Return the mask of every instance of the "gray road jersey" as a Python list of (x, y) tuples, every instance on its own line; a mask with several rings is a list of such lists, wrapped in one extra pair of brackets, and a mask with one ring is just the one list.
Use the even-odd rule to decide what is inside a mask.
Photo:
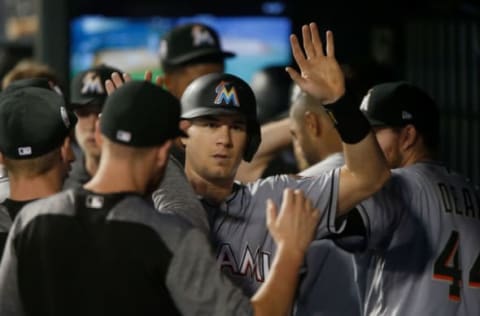
[(194, 226), (200, 229), (206, 233), (209, 231), (208, 220), (205, 211), (202, 206), (187, 179), (182, 166), (173, 155), (170, 155), (163, 179), (158, 189), (153, 192), (152, 197), (155, 207), (162, 212), (170, 212), (175, 213), (186, 219)]
[(267, 229), (265, 212), (267, 199), (271, 198), (277, 206), (281, 205), (284, 188), (297, 188), (303, 190), (312, 201), (313, 205), (322, 212), (322, 218), (317, 233), (318, 238), (322, 237), (337, 230), (335, 226), (335, 217), (337, 205), (339, 173), (337, 169), (318, 177), (298, 178), (285, 175), (274, 176), (259, 180), (247, 185), (241, 185), (237, 184), (233, 194), (220, 206), (210, 205), (204, 201), (204, 205), (210, 218), (213, 241), (217, 248), (217, 259), (223, 270), (238, 284), (242, 287), (247, 295), (251, 296), (264, 281), (268, 273), (275, 250), (275, 244)]
[[(332, 240), (315, 240), (309, 248), (306, 257), (305, 272), (301, 280), (295, 305), (294, 315), (302, 316), (307, 315), (316, 316), (345, 315), (352, 316), (361, 315), (362, 307), (356, 282), (356, 273), (352, 255), (336, 246)], [(343, 153), (335, 153), (325, 159), (298, 174), (305, 176), (312, 176), (327, 172), (344, 165), (344, 160)]]
[(323, 160), (315, 164), (304, 170), (299, 173), (300, 176), (315, 176), (329, 171), (333, 169), (341, 166), (344, 165), (344, 156), (342, 152), (338, 152), (340, 153), (335, 153), (329, 156)]
[(366, 315), (480, 315), (480, 219), (479, 196), (470, 182), (460, 175), (439, 164), (432, 163), (418, 163), (409, 167), (394, 170), (392, 179), (383, 190), (361, 204), (360, 211), (368, 232), (368, 255), (361, 257), (357, 263), (366, 265), (365, 308)]
[[(122, 225), (126, 227), (144, 227), (144, 230), (156, 232), (168, 249), (168, 268), (165, 276), (158, 278), (158, 282), (164, 281), (174, 302), (183, 315), (252, 315), (253, 313), (249, 300), (227, 279), (221, 274), (214, 258), (211, 247), (203, 232), (191, 227), (174, 215), (160, 213), (155, 210), (140, 197), (127, 195), (110, 209), (104, 220), (112, 225)], [(70, 189), (53, 196), (30, 203), (16, 218), (9, 235), (5, 252), (0, 268), (0, 316), (24, 315), (19, 292), (20, 278), (16, 272), (20, 264), (17, 260), (15, 244), (21, 235), (21, 240), (33, 240), (36, 244), (50, 235), (46, 225), (74, 223), (78, 221), (75, 214), (75, 196)], [(90, 208), (102, 208), (103, 200), (101, 195), (91, 195), (86, 201)], [(38, 232), (41, 238), (36, 237), (23, 234), (24, 230)], [(64, 240), (56, 238), (57, 242), (69, 242), (70, 234), (66, 233)], [(68, 256), (63, 259), (67, 262), (72, 258), (76, 259), (83, 254), (76, 256)], [(151, 268), (147, 265), (138, 267), (140, 272), (136, 271), (131, 273), (142, 273), (141, 269)], [(36, 287), (51, 288), (46, 284), (35, 284)], [(134, 240), (137, 235), (133, 234), (130, 238)], [(54, 275), (56, 269), (49, 269)], [(138, 245), (143, 248), (149, 245)], [(30, 242), (24, 242), (26, 247)], [(36, 226), (41, 229), (32, 229)], [(151, 248), (152, 253), (156, 250)]]

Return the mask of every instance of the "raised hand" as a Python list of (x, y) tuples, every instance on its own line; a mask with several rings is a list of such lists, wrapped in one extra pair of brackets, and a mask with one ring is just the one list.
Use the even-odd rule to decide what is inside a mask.
[(303, 49), (300, 46), (299, 41), (296, 35), (292, 34), (290, 38), (291, 47), (293, 56), (299, 67), (300, 73), (291, 67), (287, 67), (286, 69), (290, 76), (300, 87), (305, 92), (323, 101), (324, 104), (333, 103), (345, 93), (345, 84), (344, 75), (335, 57), (333, 33), (330, 31), (326, 31), (326, 56), (324, 53), (323, 46), (316, 23), (311, 23), (302, 27)]
[(124, 84), (124, 82), (127, 82), (132, 80), (131, 76), (127, 73), (120, 74), (116, 72), (115, 72), (111, 74), (111, 79), (107, 79), (105, 82), (105, 87), (108, 95), (110, 95), (114, 91)]
[[(109, 79), (105, 81), (105, 85), (107, 92), (108, 96), (109, 95), (121, 86), (126, 82), (128, 82), (132, 80), (130, 74), (126, 73), (120, 74), (116, 72), (111, 75), (111, 79)], [(144, 76), (144, 80), (149, 82), (152, 81), (153, 75), (152, 71), (148, 70), (146, 70)], [(164, 81), (163, 77), (159, 76), (158, 75), (155, 79), (155, 84), (159, 86), (163, 86), (164, 82)]]
[(309, 199), (304, 196), (303, 192), (299, 190), (285, 189), (283, 195), (283, 199), (280, 213), (277, 214), (277, 209), (274, 203), (269, 199), (267, 203), (267, 226), (278, 247), (284, 247), (289, 249), (289, 253), (296, 254), (303, 257), (305, 252), (313, 238), (320, 216), (319, 211), (313, 207)]

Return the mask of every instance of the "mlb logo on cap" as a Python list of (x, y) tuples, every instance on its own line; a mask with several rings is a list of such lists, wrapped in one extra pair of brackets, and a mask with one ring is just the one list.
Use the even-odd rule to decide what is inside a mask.
[(27, 147), (19, 147), (18, 150), (18, 154), (21, 156), (28, 156), (32, 155), (32, 148), (29, 146), (25, 146)]
[(121, 130), (118, 130), (116, 134), (116, 139), (122, 142), (123, 142), (127, 143), (131, 141), (132, 136), (130, 132), (125, 131)]

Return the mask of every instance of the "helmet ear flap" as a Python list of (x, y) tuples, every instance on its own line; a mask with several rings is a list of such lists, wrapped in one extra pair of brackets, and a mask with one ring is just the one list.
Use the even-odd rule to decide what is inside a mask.
[(243, 157), (243, 161), (250, 162), (253, 158), (261, 142), (261, 133), (259, 124), (256, 122), (249, 122), (252, 126), (248, 126), (247, 137), (247, 142)]

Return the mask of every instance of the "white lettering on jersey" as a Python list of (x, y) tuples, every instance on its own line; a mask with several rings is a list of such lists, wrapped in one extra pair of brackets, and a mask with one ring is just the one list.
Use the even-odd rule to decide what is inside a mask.
[(231, 248), (229, 244), (223, 244), (220, 248), (217, 256), (217, 260), (222, 268), (226, 268), (231, 269), (232, 273), (237, 274), (238, 272), (238, 266), (236, 260), (235, 262), (235, 257)]
[(261, 251), (258, 249), (254, 252), (251, 251), (249, 246), (246, 247), (240, 260), (237, 260), (230, 244), (222, 244), (219, 248), (217, 256), (217, 261), (220, 265), (222, 269), (225, 268), (229, 269), (233, 274), (251, 277), (253, 277), (259, 282), (264, 282), (269, 273), (271, 260), (270, 259), (271, 254), (267, 252)]

